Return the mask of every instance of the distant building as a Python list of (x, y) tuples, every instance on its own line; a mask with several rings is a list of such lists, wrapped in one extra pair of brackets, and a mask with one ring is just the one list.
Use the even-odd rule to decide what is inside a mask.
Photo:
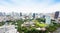
[(51, 19), (54, 20), (55, 13), (48, 13), (44, 14), (50, 16)]
[(45, 18), (45, 17), (47, 14), (46, 15), (42, 13), (40, 13), (40, 18)]
[(57, 19), (59, 16), (59, 11), (56, 11), (55, 13), (55, 17), (53, 18)]
[(38, 16), (38, 13), (35, 13), (35, 18), (38, 18), (39, 14)]
[(59, 16), (58, 16), (60, 19), (60, 13), (59, 11)]
[(29, 19), (33, 19), (32, 14), (33, 13), (29, 13), (28, 17), (29, 15)]
[(12, 16), (15, 16), (14, 12), (13, 12), (9, 14)]
[(20, 11), (20, 16), (22, 16), (22, 13)]
[(35, 18), (35, 13), (33, 13), (33, 18)]
[(45, 18), (45, 15), (43, 15), (43, 18)]
[(0, 16), (3, 16), (3, 14), (4, 13), (0, 12)]
[(1, 23), (4, 19), (4, 17), (0, 16), (0, 21)]
[(18, 33), (17, 30), (17, 28), (16, 30), (14, 25), (3, 25), (5, 26), (0, 26), (0, 33)]
[(7, 13), (3, 12), (3, 16), (6, 16), (6, 14)]

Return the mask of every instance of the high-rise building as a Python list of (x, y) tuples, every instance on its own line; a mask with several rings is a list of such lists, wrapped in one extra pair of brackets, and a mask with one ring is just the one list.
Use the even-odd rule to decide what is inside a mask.
[(35, 13), (33, 13), (33, 18), (35, 18)]
[(22, 13), (20, 11), (20, 16), (22, 16)]
[(53, 18), (57, 19), (59, 16), (59, 11), (56, 11), (55, 13), (55, 17)]
[(43, 15), (43, 18), (45, 18), (45, 15)]
[(58, 16), (60, 19), (60, 13), (59, 11), (59, 16)]
[(10, 14), (11, 16), (15, 16), (15, 13), (14, 15), (15, 12), (11, 12)]
[(3, 14), (4, 13), (0, 12), (0, 16), (3, 16)]
[(15, 16), (19, 16), (19, 13), (15, 12), (15, 14), (14, 12)]
[(6, 16), (6, 14), (7, 13), (3, 12), (3, 16)]

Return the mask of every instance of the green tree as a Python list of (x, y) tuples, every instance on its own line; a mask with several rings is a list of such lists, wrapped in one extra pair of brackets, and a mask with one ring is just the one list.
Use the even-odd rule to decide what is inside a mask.
[(39, 22), (44, 22), (45, 24), (45, 18), (37, 18), (36, 20)]

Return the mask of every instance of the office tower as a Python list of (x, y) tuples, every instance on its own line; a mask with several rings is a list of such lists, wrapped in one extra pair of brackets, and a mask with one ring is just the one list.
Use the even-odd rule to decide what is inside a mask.
[(3, 16), (3, 14), (4, 13), (0, 12), (0, 16)]
[(6, 14), (7, 13), (3, 12), (3, 16), (6, 16)]
[(11, 12), (10, 14), (11, 16), (15, 16), (15, 13), (14, 15), (15, 12)]
[(22, 12), (20, 12), (20, 16), (22, 16)]
[(15, 16), (19, 16), (19, 13), (15, 12), (15, 14), (14, 12)]
[(56, 11), (55, 14), (54, 18), (57, 19), (59, 15), (59, 11)]
[(60, 13), (59, 11), (59, 16), (58, 16), (60, 19)]
[(45, 18), (45, 15), (43, 15), (43, 18)]
[(33, 20), (35, 17), (35, 13), (33, 13)]

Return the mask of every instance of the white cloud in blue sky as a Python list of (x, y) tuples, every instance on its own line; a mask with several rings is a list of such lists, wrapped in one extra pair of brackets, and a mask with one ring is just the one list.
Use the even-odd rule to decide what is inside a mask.
[(20, 12), (45, 12), (43, 13), (51, 12), (60, 11), (60, 0), (0, 0), (0, 11), (5, 12), (13, 12), (11, 11)]

